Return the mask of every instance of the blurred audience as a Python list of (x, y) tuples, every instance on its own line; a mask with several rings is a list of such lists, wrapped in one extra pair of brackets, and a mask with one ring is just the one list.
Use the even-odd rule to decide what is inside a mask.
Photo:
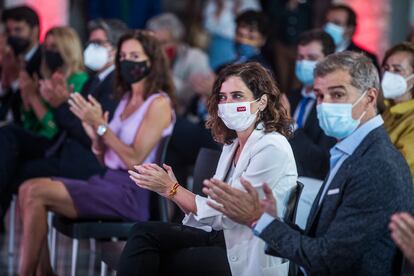
[(230, 62), (236, 58), (237, 54), (234, 43), (236, 27), (236, 17), (246, 10), (260, 10), (259, 1), (255, 0), (207, 0), (204, 9), (204, 25), (210, 36), (210, 41), (208, 49), (208, 53), (211, 67), (214, 71), (221, 66)]
[(269, 0), (264, 3), (263, 11), (267, 14), (271, 25), (270, 40), (270, 46), (273, 58), (272, 61), (275, 72), (275, 77), (280, 87), (281, 91), (285, 92), (295, 87), (295, 78), (293, 78), (295, 69), (296, 53), (296, 48), (300, 34), (312, 28), (312, 6), (314, 1), (286, 0)]
[(311, 30), (301, 34), (298, 41), (295, 71), (296, 78), (301, 82), (302, 86), (299, 90), (291, 90), (287, 95), (288, 101), (284, 100), (285, 106), (292, 116), (295, 122), (294, 135), (289, 141), (292, 147), (294, 153), (299, 176), (302, 176), (324, 180), (329, 169), (329, 150), (337, 141), (333, 138), (325, 135), (318, 122), (316, 106), (316, 96), (313, 90), (314, 76), (314, 71), (316, 64), (335, 51), (335, 46), (331, 37), (326, 33), (320, 30)]
[(413, 184), (414, 186), (414, 45), (410, 43), (404, 42), (393, 47), (386, 52), (382, 65), (383, 78), (381, 83), (383, 95), (386, 100), (387, 109), (382, 115), (384, 119), (384, 125), (390, 136), (392, 142), (396, 147), (400, 151), (407, 161), (412, 173)]
[(367, 50), (362, 48), (354, 43), (353, 38), (357, 28), (357, 16), (354, 10), (350, 7), (344, 4), (334, 4), (328, 9), (326, 16), (326, 23), (324, 29), (333, 39), (336, 46), (336, 52), (348, 51), (352, 51), (356, 52), (363, 53), (371, 59), (377, 69), (379, 69), (378, 61), (376, 55), (372, 53)]
[(89, 0), (85, 2), (82, 2), (86, 8), (87, 18), (91, 19), (108, 18), (115, 18), (124, 22), (131, 28), (136, 29), (144, 29), (147, 20), (160, 13), (162, 9), (162, 0), (145, 0), (133, 1), (129, 0), (125, 1), (111, 0)]
[(189, 103), (195, 94), (194, 88), (190, 81), (191, 77), (197, 74), (202, 75), (210, 75), (211, 71), (208, 60), (208, 56), (201, 50), (190, 46), (183, 42), (183, 39), (185, 35), (185, 28), (179, 19), (173, 13), (165, 13), (152, 18), (148, 21), (147, 26), (149, 30), (154, 31), (155, 35), (160, 41), (169, 60), (172, 70), (176, 90), (177, 102), (177, 112), (180, 116), (188, 109)]
[(370, 60), (362, 54), (347, 51), (330, 55), (318, 64), (315, 69), (314, 90), (317, 96), (318, 105), (317, 109), (319, 122), (326, 134), (339, 140), (331, 151), (330, 173), (314, 201), (305, 232), (295, 225), (288, 224), (277, 218), (280, 200), (275, 198), (271, 192), (267, 191), (265, 199), (261, 201), (248, 181), (245, 185), (247, 192), (241, 192), (228, 185), (220, 185), (213, 182), (208, 183), (206, 193), (221, 205), (214, 205), (214, 209), (218, 210), (231, 220), (253, 228), (253, 233), (267, 243), (266, 253), (277, 257), (286, 258), (299, 266), (298, 275), (400, 275), (401, 262), (397, 249), (392, 241), (387, 225), (392, 214), (412, 208), (413, 191), (409, 169), (404, 159), (391, 143), (385, 130), (381, 116), (376, 113), (376, 99), (380, 87), (378, 71)]
[[(197, 195), (179, 185), (170, 166), (166, 165), (162, 168), (154, 164), (137, 165), (134, 171), (129, 171), (131, 177), (139, 187), (154, 191), (176, 203), (186, 214), (182, 224), (152, 222), (135, 224), (120, 259), (118, 275), (155, 275), (159, 272), (164, 275), (263, 275), (263, 271), (273, 275), (286, 275), (289, 264), (281, 259), (272, 257), (264, 254), (264, 243), (254, 236), (248, 227), (236, 223), (211, 207), (216, 206), (211, 199)], [(211, 128), (215, 138), (223, 144), (223, 149), (214, 178), (206, 182), (217, 182), (226, 181), (236, 190), (244, 190), (245, 179), (255, 182), (254, 190), (261, 190), (263, 182), (267, 182), (266, 189), (275, 194), (280, 202), (278, 217), (283, 217), (291, 190), (295, 185), (297, 176), (293, 153), (285, 136), (289, 135), (290, 129), (288, 116), (279, 101), (280, 93), (268, 71), (257, 63), (247, 63), (228, 66), (219, 73), (210, 98), (208, 108), (210, 116), (207, 124)]]
[(0, 121), (12, 121), (21, 124), (21, 100), (20, 93), (19, 76), (22, 71), (26, 71), (27, 75), (32, 78), (41, 78), (41, 73), (40, 71), (42, 52), (39, 42), (39, 37), (40, 33), (39, 26), (39, 18), (36, 12), (31, 8), (27, 6), (19, 6), (8, 9), (5, 9), (2, 14), (2, 22), (5, 27), (5, 31), (8, 47), (2, 48), (2, 65), (0, 101), (1, 101), (0, 112)]
[(127, 170), (138, 164), (156, 162), (156, 152), (161, 139), (171, 134), (174, 120), (174, 112), (172, 106), (174, 88), (166, 57), (159, 43), (150, 33), (143, 31), (136, 31), (120, 37), (116, 59), (117, 96), (121, 99), (112, 120), (108, 123), (108, 114), (91, 94), (85, 99), (81, 94), (72, 94), (69, 102), (71, 111), (80, 119), (85, 130), (92, 142), (91, 150), (107, 169), (103, 175), (97, 174), (86, 181), (66, 178), (37, 178), (26, 181), (19, 190), (20, 209), (22, 213), (23, 233), (22, 238), (20, 275), (33, 275), (36, 271), (42, 275), (48, 275), (52, 273), (49, 262), (47, 240), (47, 210), (71, 218), (120, 218), (132, 221), (140, 221), (149, 219), (149, 191), (137, 187), (129, 178)]
[(21, 108), (23, 127), (16, 124), (10, 124), (0, 128), (0, 170), (0, 205), (1, 217), (3, 217), (8, 207), (12, 193), (19, 184), (33, 174), (37, 175), (40, 168), (36, 166), (31, 168), (31, 174), (25, 164), (30, 160), (43, 159), (47, 150), (52, 146), (58, 134), (59, 128), (55, 118), (53, 103), (48, 101), (50, 93), (56, 93), (60, 90), (75, 92), (80, 92), (88, 77), (84, 69), (81, 44), (75, 31), (69, 27), (54, 27), (47, 32), (42, 52), (41, 73), (45, 79), (40, 81), (37, 75), (32, 79), (24, 69), (19, 72), (19, 83), (22, 102)]

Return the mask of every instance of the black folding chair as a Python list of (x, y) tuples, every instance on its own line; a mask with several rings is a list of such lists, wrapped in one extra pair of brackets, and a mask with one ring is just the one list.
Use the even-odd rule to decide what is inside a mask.
[[(77, 258), (79, 245), (79, 240), (90, 239), (92, 250), (95, 250), (95, 240), (107, 240), (114, 239), (119, 240), (126, 239), (130, 230), (135, 223), (132, 221), (124, 221), (120, 219), (94, 219), (90, 220), (80, 219), (74, 220), (58, 215), (54, 215), (52, 221), (52, 237), (51, 254), (52, 266), (55, 267), (56, 259), (56, 236), (57, 232), (62, 234), (72, 239), (72, 251), (71, 274), (72, 276), (76, 275)], [(168, 221), (168, 211), (166, 199), (165, 199), (154, 193), (151, 193), (150, 206), (151, 220), (157, 220)], [(166, 136), (160, 142), (156, 155), (157, 164), (162, 165), (164, 162), (170, 136)]]

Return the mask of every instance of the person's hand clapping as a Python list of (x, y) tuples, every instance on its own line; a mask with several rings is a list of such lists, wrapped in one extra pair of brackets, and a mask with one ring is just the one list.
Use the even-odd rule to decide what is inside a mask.
[(170, 166), (164, 164), (162, 168), (155, 164), (145, 164), (143, 165), (134, 166), (135, 170), (129, 170), (130, 177), (139, 187), (153, 191), (159, 194), (164, 197), (168, 197), (171, 189), (177, 181), (177, 180)]

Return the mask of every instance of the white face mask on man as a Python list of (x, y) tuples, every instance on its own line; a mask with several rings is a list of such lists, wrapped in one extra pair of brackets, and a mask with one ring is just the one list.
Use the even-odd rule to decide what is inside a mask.
[(84, 60), (85, 66), (94, 71), (98, 71), (100, 70), (108, 63), (109, 59), (109, 53), (108, 49), (100, 45), (94, 43), (90, 43), (84, 51)]
[(383, 78), (381, 82), (381, 86), (383, 93), (384, 97), (388, 99), (395, 99), (405, 94), (412, 87), (413, 86), (409, 87), (407, 81), (414, 77), (414, 73), (405, 78), (402, 76), (398, 74), (387, 71), (384, 72)]
[(248, 129), (256, 120), (259, 109), (254, 113), (251, 113), (250, 109), (251, 104), (260, 100), (260, 97), (259, 99), (249, 102), (224, 103), (218, 105), (218, 115), (222, 120), (223, 122), (228, 128), (239, 132)]

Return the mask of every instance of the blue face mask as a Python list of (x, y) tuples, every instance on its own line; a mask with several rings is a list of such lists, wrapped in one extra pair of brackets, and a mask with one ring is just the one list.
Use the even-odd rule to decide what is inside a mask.
[(296, 76), (301, 83), (306, 86), (310, 86), (313, 85), (314, 78), (314, 74), (313, 73), (317, 63), (316, 61), (302, 60), (300, 61), (296, 61), (295, 70), (295, 72)]
[(249, 58), (253, 56), (258, 54), (259, 52), (258, 48), (254, 46), (248, 44), (244, 44), (236, 42), (235, 44), (235, 48), (237, 53), (239, 57)]
[(324, 31), (330, 35), (334, 41), (335, 45), (337, 46), (343, 43), (344, 41), (344, 36), (345, 30), (344, 28), (340, 26), (329, 22), (329, 23), (326, 24), (324, 28)]
[(317, 105), (317, 115), (320, 126), (327, 136), (335, 137), (340, 140), (352, 134), (359, 125), (361, 119), (365, 116), (366, 112), (365, 110), (358, 120), (353, 119), (352, 114), (352, 110), (355, 105), (365, 96), (366, 92), (364, 92), (358, 100), (353, 104), (324, 103)]

